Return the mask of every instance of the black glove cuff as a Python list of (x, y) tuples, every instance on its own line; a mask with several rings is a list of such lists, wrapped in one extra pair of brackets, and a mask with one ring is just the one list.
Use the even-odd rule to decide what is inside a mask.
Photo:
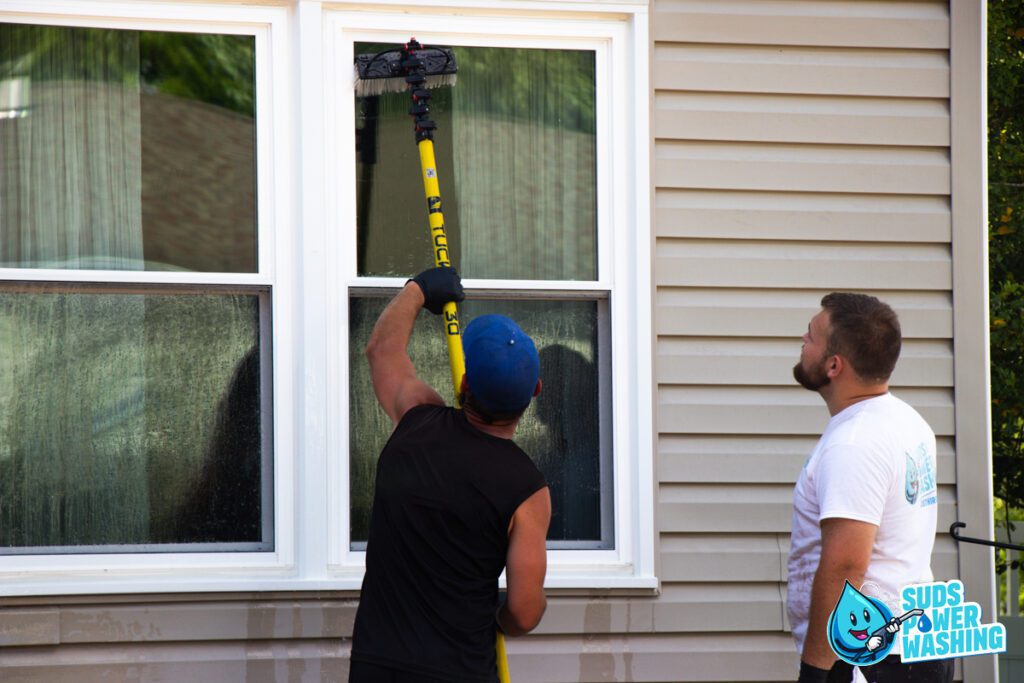
[(829, 675), (829, 670), (820, 669), (801, 661), (799, 674), (798, 683), (827, 683)]

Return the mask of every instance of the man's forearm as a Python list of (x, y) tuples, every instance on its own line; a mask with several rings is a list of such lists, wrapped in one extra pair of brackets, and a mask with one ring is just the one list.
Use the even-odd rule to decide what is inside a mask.
[(812, 584), (808, 630), (801, 658), (805, 662), (819, 668), (829, 669), (837, 658), (829, 645), (826, 633), (829, 615), (838, 603), (846, 581), (859, 588), (862, 584), (867, 570), (877, 529), (874, 524), (843, 518), (828, 518), (821, 521), (822, 537), (822, 548), (820, 561)]
[(377, 320), (366, 348), (366, 354), (372, 366), (376, 359), (386, 359), (395, 355), (405, 355), (418, 313), (423, 305), (424, 299), (421, 289), (414, 282), (409, 282), (388, 305)]
[(861, 586), (865, 574), (852, 566), (828, 561), (824, 557), (813, 580), (808, 630), (801, 659), (805, 662), (819, 668), (828, 669), (834, 664), (837, 658), (828, 641), (827, 632), (829, 616), (839, 600), (846, 580), (855, 586)]
[(813, 666), (823, 669), (830, 669), (837, 658), (828, 643), (826, 631), (829, 615), (839, 599), (845, 577), (840, 577), (825, 567), (819, 567), (812, 584), (812, 588), (808, 629), (804, 644), (801, 660)]
[(496, 621), (502, 632), (509, 636), (516, 637), (524, 635), (537, 626), (546, 610), (547, 602), (544, 593), (540, 592), (528, 605), (520, 607), (519, 612), (513, 612), (507, 601), (501, 605), (496, 615)]

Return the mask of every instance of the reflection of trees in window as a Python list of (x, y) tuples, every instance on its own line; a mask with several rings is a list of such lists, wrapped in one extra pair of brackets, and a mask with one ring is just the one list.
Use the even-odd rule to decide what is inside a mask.
[[(597, 279), (596, 123), (595, 55), (590, 51), (457, 47), (458, 81), (454, 87), (435, 89), (431, 103), (431, 116), (439, 125), (435, 145), (448, 239), (453, 262), (465, 277), (499, 279), (591, 280)], [(419, 162), (408, 115), (408, 94), (393, 93), (371, 98), (356, 98), (359, 275), (407, 275), (432, 266), (430, 236), (420, 202), (395, 200), (422, 196)], [(385, 46), (357, 43), (356, 52), (375, 52)]]
[(457, 47), (459, 97), (466, 96), (472, 104), (472, 110), (482, 115), (523, 121), (591, 134), (595, 131), (595, 90), (594, 53), (589, 51), (464, 47)]
[(253, 39), (245, 36), (156, 32), (141, 32), (139, 41), (140, 60), (140, 74), (145, 88), (227, 109), (250, 118), (255, 116), (254, 84), (255, 74), (255, 52)]
[(246, 36), (160, 32), (143, 32), (127, 30), (48, 26), (25, 24), (0, 24), (0, 73), (33, 77), (39, 80), (67, 80), (118, 83), (137, 86), (141, 81), (144, 88), (225, 108), (249, 117), (255, 116), (254, 84), (255, 72), (255, 52), (253, 39)]
[(25, 83), (30, 104), (24, 117), (3, 122), (0, 129), (0, 263), (14, 267), (251, 272), (256, 270), (254, 37), (0, 24), (0, 79)]

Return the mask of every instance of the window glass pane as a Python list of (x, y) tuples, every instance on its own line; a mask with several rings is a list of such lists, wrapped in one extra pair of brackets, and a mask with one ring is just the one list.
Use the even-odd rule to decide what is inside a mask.
[(257, 271), (255, 178), (254, 37), (0, 24), (0, 267), (247, 272)]
[[(596, 208), (595, 57), (591, 51), (459, 47), (455, 49), (458, 66), (457, 85), (432, 90), (431, 118), (438, 123), (435, 145), (446, 229), (454, 264), (467, 278), (573, 280), (597, 279)], [(407, 93), (397, 93), (357, 99), (358, 262), (360, 275), (401, 276), (433, 266), (418, 152), (414, 138)], [(392, 46), (356, 44), (357, 53), (375, 52)]]
[(109, 546), (132, 545), (123, 551), (180, 549), (180, 544), (217, 543), (220, 549), (272, 549), (270, 514), (269, 386), (263, 357), (269, 352), (260, 342), (261, 292), (212, 294), (123, 293), (107, 289), (24, 287), (15, 292), (10, 284), (0, 294), (0, 395), (0, 552), (94, 551)]
[[(598, 348), (601, 301), (509, 301), (475, 300), (460, 304), (460, 318), (465, 326), (477, 315), (500, 312), (515, 319), (536, 342), (541, 360), (542, 394), (530, 405), (514, 440), (533, 458), (551, 486), (553, 516), (548, 541), (572, 547), (611, 547), (610, 435), (600, 419), (601, 375)], [(391, 421), (376, 403), (363, 350), (374, 324), (387, 301), (386, 297), (350, 298), (351, 349), (350, 354), (350, 418), (351, 524), (353, 542), (366, 541), (377, 458), (392, 430)], [(408, 350), (420, 377), (439, 390), (450, 404), (451, 382), (440, 319), (428, 314), (420, 315)]]

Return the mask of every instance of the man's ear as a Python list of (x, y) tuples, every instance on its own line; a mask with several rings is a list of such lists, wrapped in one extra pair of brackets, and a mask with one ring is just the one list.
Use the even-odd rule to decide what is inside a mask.
[(535, 397), (539, 396), (542, 390), (542, 382), (540, 378), (538, 378), (537, 382), (534, 389), (532, 396)]
[(840, 374), (845, 368), (845, 361), (841, 356), (836, 354), (827, 359), (826, 364), (826, 373), (829, 378), (834, 378)]

